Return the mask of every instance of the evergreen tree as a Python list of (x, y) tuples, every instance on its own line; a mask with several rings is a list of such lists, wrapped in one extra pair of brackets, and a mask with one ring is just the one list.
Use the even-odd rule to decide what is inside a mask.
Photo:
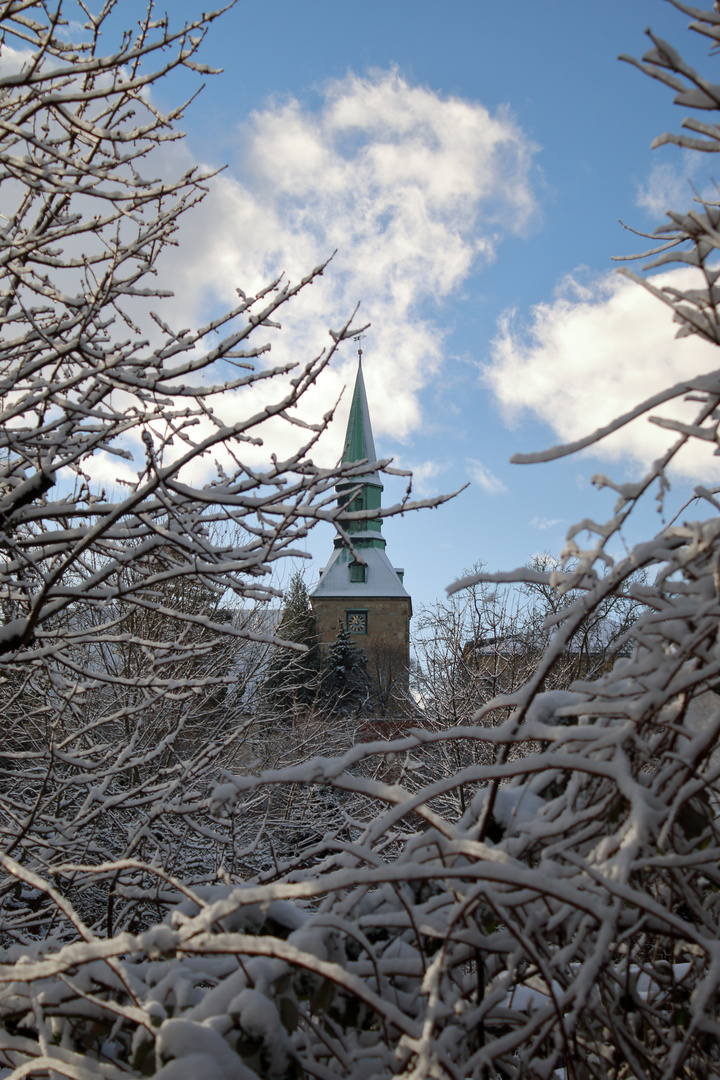
[(315, 619), (310, 606), (309, 596), (302, 572), (298, 571), (292, 577), (285, 595), (285, 602), (276, 635), (286, 641), (307, 646), (306, 653), (280, 647), (271, 663), (264, 687), (264, 697), (267, 705), (273, 712), (291, 717), (298, 712), (306, 712), (317, 699), (321, 661)]
[(355, 645), (347, 629), (340, 624), (338, 634), (329, 651), (322, 668), (322, 695), (324, 708), (330, 713), (345, 714), (359, 712), (369, 701), (370, 689), (366, 657)]

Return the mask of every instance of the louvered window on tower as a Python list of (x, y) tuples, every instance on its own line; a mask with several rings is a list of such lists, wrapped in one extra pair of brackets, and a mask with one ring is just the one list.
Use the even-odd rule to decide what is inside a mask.
[(349, 563), (350, 579), (350, 583), (365, 583), (367, 580), (367, 566), (356, 562)]

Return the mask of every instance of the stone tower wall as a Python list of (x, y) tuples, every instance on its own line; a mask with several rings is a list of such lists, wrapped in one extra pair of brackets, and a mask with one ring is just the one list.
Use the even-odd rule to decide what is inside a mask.
[(364, 652), (372, 642), (381, 639), (387, 643), (400, 646), (406, 651), (409, 659), (409, 622), (412, 610), (410, 597), (379, 598), (365, 597), (312, 598), (312, 609), (316, 619), (319, 641), (322, 649), (326, 649), (336, 638), (338, 631), (338, 620), (345, 628), (347, 611), (367, 610), (368, 614), (368, 634), (351, 634), (354, 644)]

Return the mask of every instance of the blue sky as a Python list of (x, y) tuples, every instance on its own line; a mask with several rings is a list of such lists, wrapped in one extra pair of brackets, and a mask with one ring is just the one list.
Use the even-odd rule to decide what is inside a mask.
[[(687, 18), (660, 0), (516, 2), (368, 0), (362, 5), (327, 0), (261, 5), (241, 1), (209, 31), (202, 59), (223, 69), (186, 113), (184, 154), (225, 170), (205, 205), (181, 231), (181, 251), (166, 266), (180, 304), (200, 319), (232, 302), (235, 286), (251, 289), (282, 269), (294, 280), (337, 247), (339, 252), (324, 281), (287, 319), (272, 348), (277, 359), (309, 357), (360, 300), (362, 317), (373, 322), (364, 345), (364, 368), (378, 452), (416, 471), (416, 493), (423, 497), (472, 483), (451, 505), (387, 523), (388, 555), (403, 567), (416, 605), (433, 602), (450, 582), (479, 559), (490, 569), (512, 569), (540, 551), (560, 552), (568, 525), (611, 515), (612, 497), (591, 487), (590, 476), (601, 471), (621, 481), (637, 476), (665, 443), (662, 433), (645, 423), (590, 455), (533, 467), (509, 465), (508, 457), (582, 435), (671, 381), (707, 368), (709, 352), (697, 342), (675, 342), (668, 314), (639, 287), (613, 275), (611, 257), (643, 246), (617, 220), (650, 232), (668, 204), (686, 210), (692, 198), (688, 177), (702, 190), (713, 168), (672, 147), (651, 151), (652, 138), (679, 125), (682, 115), (668, 91), (617, 59), (619, 52), (642, 55), (647, 25), (709, 71), (706, 46), (686, 33)], [(339, 455), (355, 369), (350, 346), (311, 406), (322, 412), (348, 382), (333, 434), (320, 451), (328, 462)], [(668, 508), (682, 502), (695, 478), (711, 484), (717, 477), (717, 458), (688, 459), (674, 478)], [(318, 529), (307, 545), (318, 567), (330, 553), (332, 531)], [(157, 91), (161, 105), (196, 83), (183, 75)], [(630, 544), (662, 523), (652, 510), (624, 538)], [(173, 0), (171, 20), (183, 20), (199, 10), (190, 0)], [(402, 494), (391, 486), (386, 503)]]

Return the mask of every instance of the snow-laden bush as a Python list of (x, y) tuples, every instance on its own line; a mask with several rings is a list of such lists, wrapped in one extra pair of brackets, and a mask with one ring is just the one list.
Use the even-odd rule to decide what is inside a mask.
[[(46, 502), (57, 466), (83, 460), (101, 438), (93, 425), (106, 416), (121, 445), (122, 424), (105, 383), (124, 371), (123, 394), (154, 374), (128, 416), (145, 431), (156, 408), (165, 365), (183, 353), (184, 337), (156, 357), (157, 368), (113, 365), (108, 354), (94, 395), (100, 399), (94, 422), (81, 406), (83, 382), (63, 382), (67, 355), (93, 367), (103, 329), (85, 346), (92, 311), (77, 324), (72, 305), (53, 292), (47, 305), (60, 308), (58, 333), (46, 335), (26, 304), (7, 307), (23, 343), (14, 354), (28, 368), (4, 403), (16, 411), (16, 392), (47, 397), (43, 425), (7, 423), (4, 660), (16, 742), (5, 758), (0, 1060), (16, 1076), (204, 1078), (688, 1078), (720, 1076), (720, 841), (717, 805), (720, 676), (720, 508), (712, 492), (698, 489), (711, 517), (671, 528), (616, 561), (610, 542), (641, 498), (665, 482), (664, 470), (689, 440), (717, 440), (720, 371), (689, 378), (664, 399), (692, 397), (699, 409), (695, 424), (664, 421), (678, 439), (640, 484), (624, 485), (611, 523), (584, 523), (569, 535), (565, 566), (531, 580), (575, 598), (559, 605), (554, 635), (527, 684), (484, 706), (472, 720), (253, 773), (252, 762), (197, 773), (174, 749), (190, 701), (211, 684), (193, 667), (178, 684), (169, 677), (185, 650), (167, 652), (168, 640), (142, 639), (150, 682), (127, 711), (104, 713), (103, 686), (118, 685), (97, 658), (78, 666), (98, 642), (127, 641), (122, 623), (99, 618), (129, 594), (123, 585), (127, 551), (151, 556), (131, 590), (144, 610), (214, 635), (232, 626), (161, 601), (171, 582), (197, 578), (214, 593), (248, 595), (248, 559), (259, 569), (274, 560), (269, 533), (280, 543), (308, 518), (332, 516), (322, 499), (335, 477), (294, 461), (289, 502), (267, 503), (291, 533), (258, 529), (247, 544), (217, 548), (203, 529), (209, 514), (232, 520), (258, 475), (244, 470), (207, 488), (188, 489), (157, 457), (157, 431), (130, 501), (105, 509), (80, 479), (75, 501)], [(698, 198), (691, 214), (670, 216), (670, 257), (697, 265), (702, 287), (660, 297), (674, 308), (681, 333), (696, 332), (718, 344), (718, 204)], [(610, 597), (627, 596), (641, 611), (629, 632), (630, 648), (597, 679), (543, 692), (565, 646)], [(655, 38), (644, 69), (670, 84), (687, 108), (720, 108), (720, 94)], [(161, 766), (142, 756), (146, 720), (157, 702), (178, 702)], [(284, 827), (268, 809), (302, 804), (313, 823), (302, 843), (278, 843)], [(4, 82), (2, 104), (27, 95), (19, 116), (37, 110), (35, 74)], [(64, 196), (43, 186), (56, 182), (28, 155), (27, 200)], [(66, 47), (44, 37), (43, 8), (23, 32), (57, 64)], [(26, 269), (24, 252), (7, 254), (18, 287), (45, 290), (43, 272)], [(45, 452), (22, 457), (13, 432), (48, 432)], [(105, 739), (108, 724), (131, 722), (132, 731), (116, 762)], [(720, 13), (693, 11), (694, 27), (720, 43)], [(144, 825), (143, 847), (112, 848), (129, 821)], [(56, 378), (33, 381), (37, 356), (54, 358)], [(717, 149), (720, 131), (712, 123), (686, 120)], [(71, 229), (72, 213), (46, 214), (47, 228)], [(64, 451), (61, 435), (78, 432), (79, 450)], [(585, 550), (577, 539), (588, 528), (598, 541)], [(65, 131), (67, 104), (48, 127)], [(215, 850), (216, 878), (207, 877), (207, 854)]]

